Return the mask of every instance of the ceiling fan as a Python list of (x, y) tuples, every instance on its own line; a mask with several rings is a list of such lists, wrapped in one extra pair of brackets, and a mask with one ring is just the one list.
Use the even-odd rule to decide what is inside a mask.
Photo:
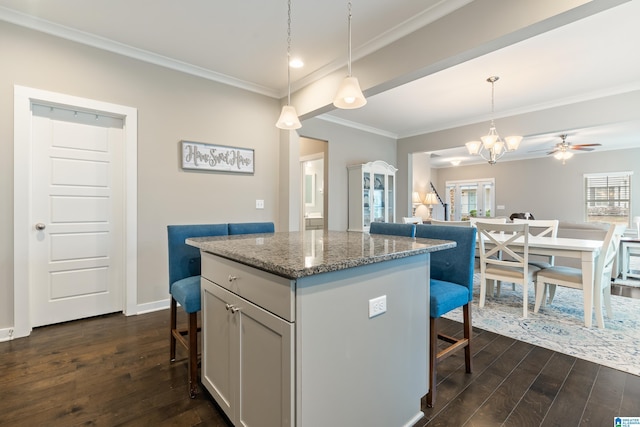
[(566, 141), (567, 135), (563, 134), (559, 136), (562, 140), (562, 142), (556, 144), (556, 145), (552, 150), (547, 153), (547, 155), (554, 155), (555, 158), (561, 160), (564, 165), (565, 161), (573, 156), (572, 150), (581, 151), (593, 151), (595, 146), (599, 146), (603, 145), (599, 143), (585, 144), (571, 144)]

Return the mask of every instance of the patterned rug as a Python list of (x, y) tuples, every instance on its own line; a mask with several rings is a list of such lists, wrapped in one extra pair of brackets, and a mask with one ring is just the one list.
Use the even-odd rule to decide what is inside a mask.
[[(478, 308), (479, 292), (479, 274), (475, 274), (474, 299), (472, 306), (472, 322), (475, 327), (610, 367), (640, 376), (640, 300), (617, 296), (612, 296), (613, 319), (608, 318), (605, 311), (605, 330), (597, 327), (585, 328), (584, 321), (582, 295), (579, 291), (558, 286), (552, 305), (540, 309), (539, 313), (533, 313), (535, 299), (533, 289), (529, 293), (529, 314), (527, 319), (522, 318), (522, 286), (517, 286), (513, 292), (511, 284), (503, 284), (500, 298), (487, 298), (484, 309)], [(462, 309), (456, 309), (443, 317), (462, 322)]]

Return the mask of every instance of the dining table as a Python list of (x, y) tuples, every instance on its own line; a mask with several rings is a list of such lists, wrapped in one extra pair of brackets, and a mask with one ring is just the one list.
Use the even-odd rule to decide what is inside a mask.
[[(529, 255), (557, 256), (576, 259), (580, 261), (582, 274), (584, 299), (585, 327), (592, 327), (592, 316), (589, 314), (593, 312), (595, 291), (594, 287), (595, 277), (595, 266), (603, 245), (603, 241), (582, 239), (540, 236), (528, 236)], [(600, 303), (595, 306), (596, 319), (597, 323), (600, 328), (604, 328), (604, 320)], [(509, 234), (497, 234), (496, 232), (495, 237), (498, 242), (504, 242), (513, 236)], [(513, 242), (515, 245), (524, 244), (524, 240), (521, 237)], [(595, 299), (600, 302), (600, 297)]]

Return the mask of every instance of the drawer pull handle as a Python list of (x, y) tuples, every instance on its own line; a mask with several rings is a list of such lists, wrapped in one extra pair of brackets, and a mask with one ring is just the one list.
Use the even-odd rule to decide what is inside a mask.
[(242, 309), (231, 304), (226, 304), (225, 307), (227, 311), (231, 311), (232, 313), (236, 313), (236, 312), (241, 310)]
[(237, 281), (237, 276), (229, 275), (228, 277), (228, 281), (231, 282), (235, 281), (236, 279)]

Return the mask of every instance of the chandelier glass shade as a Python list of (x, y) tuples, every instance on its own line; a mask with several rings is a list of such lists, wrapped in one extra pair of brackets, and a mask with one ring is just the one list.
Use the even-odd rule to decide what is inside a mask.
[[(498, 134), (493, 118), (492, 118), (488, 134), (480, 138), (481, 141), (469, 141), (465, 145), (470, 155), (478, 155), (490, 164), (494, 164), (507, 152), (513, 151), (517, 150), (523, 137), (521, 136), (509, 136), (503, 139)], [(499, 77), (495, 76), (491, 76), (486, 81), (492, 84), (491, 111), (492, 117), (494, 112), (494, 86)]]
[(287, 88), (288, 92), (287, 97), (287, 103), (282, 109), (281, 114), (276, 123), (276, 127), (280, 129), (291, 130), (297, 129), (302, 126), (294, 107), (290, 105), (291, 101), (290, 99), (291, 95), (290, 73), (291, 45), (291, 0), (288, 0), (288, 17), (287, 40)]

